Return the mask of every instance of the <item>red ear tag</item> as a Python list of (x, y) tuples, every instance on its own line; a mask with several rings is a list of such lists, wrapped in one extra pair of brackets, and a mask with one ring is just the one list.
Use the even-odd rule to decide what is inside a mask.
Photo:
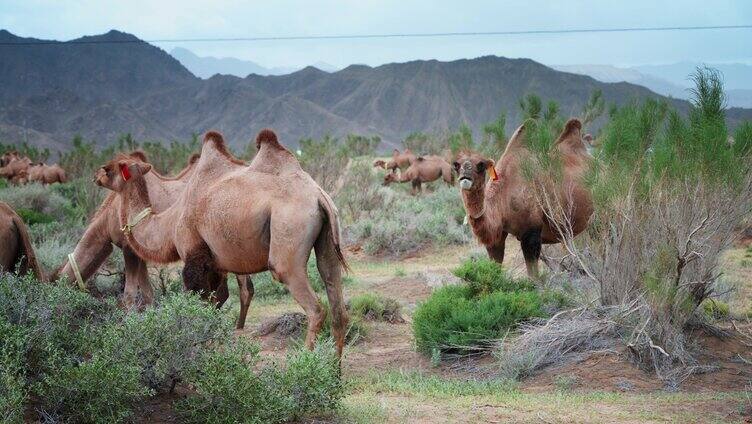
[(494, 166), (491, 166), (490, 169), (491, 180), (494, 181), (498, 181), (499, 179)]
[(125, 164), (119, 164), (120, 169), (122, 177), (125, 180), (123, 181), (128, 181), (131, 177), (131, 175), (128, 166)]

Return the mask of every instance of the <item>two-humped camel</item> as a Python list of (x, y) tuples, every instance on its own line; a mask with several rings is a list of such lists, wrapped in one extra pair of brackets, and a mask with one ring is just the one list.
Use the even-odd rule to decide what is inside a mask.
[[(140, 289), (144, 306), (153, 304), (153, 290), (148, 278), (146, 263), (136, 255), (125, 240), (120, 222), (120, 196), (113, 192), (108, 195), (98, 209), (72, 253), (73, 263), (67, 259), (52, 276), (53, 281), (64, 275), (71, 282), (77, 282), (76, 267), (83, 282), (91, 278), (113, 250), (113, 245), (119, 247), (123, 253), (125, 268), (125, 286), (123, 302), (127, 308), (133, 308)], [(148, 182), (149, 195), (155, 212), (163, 211), (173, 204), (183, 190), (193, 170), (199, 155), (193, 154), (185, 168), (172, 178), (165, 177), (153, 170), (144, 177)], [(240, 303), (240, 313), (237, 323), (239, 329), (244, 327), (246, 316), (253, 294), (253, 287), (247, 276), (237, 275)], [(216, 290), (215, 300), (217, 307), (221, 307), (229, 296), (224, 274)], [(146, 156), (140, 150), (129, 154), (133, 159), (148, 163)], [(238, 167), (245, 165), (239, 162)]]
[(33, 164), (29, 158), (21, 156), (18, 152), (14, 151), (6, 153), (0, 157), (0, 177), (5, 177), (15, 184), (23, 184), (27, 182), (38, 182), (42, 184), (64, 183), (68, 181), (65, 171), (58, 164), (48, 165), (41, 163)]
[(376, 160), (374, 163), (374, 167), (379, 167), (388, 170), (395, 174), (398, 168), (402, 172), (409, 167), (411, 163), (416, 157), (409, 149), (405, 149), (405, 151), (401, 153), (398, 149), (394, 149), (392, 155), (392, 160), (387, 162), (383, 160)]
[(311, 249), (315, 250), (318, 269), (325, 284), (332, 314), (332, 331), (339, 356), (344, 346), (347, 318), (342, 290), (341, 273), (347, 266), (339, 245), (339, 222), (337, 210), (331, 199), (300, 166), (296, 158), (278, 142), (272, 130), (263, 130), (257, 137), (259, 152), (250, 166), (226, 172), (230, 158), (221, 135), (211, 131), (205, 136), (199, 161), (184, 190), (173, 205), (160, 213), (147, 213), (152, 204), (145, 175), (151, 170), (151, 165), (125, 157), (119, 157), (105, 165), (97, 175), (97, 184), (115, 191), (121, 199), (120, 221), (126, 229), (125, 234), (128, 243), (139, 256), (149, 262), (168, 263), (180, 260), (184, 261), (183, 278), (185, 288), (194, 291), (206, 290), (214, 284), (212, 273), (216, 271), (249, 274), (270, 270), (274, 278), (285, 284), (292, 295), (309, 317), (305, 344), (311, 349), (326, 316), (309, 282), (306, 267)]
[[(485, 246), (490, 257), (499, 263), (503, 262), (506, 236), (510, 233), (520, 241), (529, 277), (538, 277), (537, 263), (540, 256), (542, 243), (551, 244), (560, 242), (560, 234), (556, 227), (547, 217), (536, 196), (533, 184), (522, 172), (523, 162), (532, 156), (525, 144), (526, 123), (519, 127), (510, 140), (498, 163), (471, 153), (463, 153), (453, 164), (458, 173), (462, 195), (470, 226), (477, 239)], [(553, 189), (564, 204), (562, 210), (567, 211), (573, 236), (581, 233), (587, 226), (593, 211), (592, 196), (584, 185), (582, 179), (590, 164), (590, 157), (581, 138), (581, 121), (571, 118), (555, 143), (551, 154), (559, 155), (562, 166), (562, 178)], [(487, 182), (486, 171), (491, 170), (491, 181)]]
[(416, 194), (422, 191), (422, 183), (432, 182), (441, 178), (450, 186), (454, 184), (454, 176), (451, 165), (440, 156), (429, 155), (412, 158), (409, 167), (398, 175), (392, 172), (386, 174), (383, 181), (383, 185), (386, 186), (393, 182), (403, 183), (408, 182), (412, 182), (412, 194)]
[(31, 273), (40, 281), (45, 281), (44, 276), (38, 264), (30, 238), (26, 226), (23, 221), (10, 206), (3, 202), (0, 202), (0, 272), (13, 272), (18, 271), (20, 275)]

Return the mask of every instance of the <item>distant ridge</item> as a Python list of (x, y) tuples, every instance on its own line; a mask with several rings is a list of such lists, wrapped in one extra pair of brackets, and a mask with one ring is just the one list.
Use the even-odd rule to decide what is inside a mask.
[[(530, 92), (559, 102), (562, 114), (567, 116), (579, 113), (593, 91), (600, 88), (607, 103), (622, 104), (633, 99), (659, 96), (643, 87), (627, 83), (604, 83), (587, 76), (558, 71), (528, 59), (512, 59), (490, 56), (446, 62), (432, 60), (390, 64), (374, 67), (355, 65), (330, 73), (311, 66), (286, 75), (261, 76), (253, 73), (244, 78), (227, 75), (215, 75), (206, 79), (197, 78), (176, 59), (161, 49), (144, 42), (117, 44), (75, 44), (60, 42), (46, 45), (0, 46), (0, 143), (16, 143), (26, 140), (39, 145), (65, 150), (75, 134), (104, 145), (114, 142), (120, 134), (130, 133), (138, 139), (181, 140), (210, 129), (220, 129), (231, 146), (247, 145), (260, 129), (268, 127), (276, 131), (282, 143), (294, 147), (302, 137), (342, 136), (348, 133), (379, 135), (386, 143), (398, 143), (412, 131), (439, 132), (467, 123), (479, 137), (483, 125), (493, 120), (501, 110), (507, 113), (508, 131), (520, 123), (519, 99)], [(133, 35), (114, 30), (84, 39), (137, 39)], [(752, 109), (730, 109), (730, 123), (752, 118)], [(22, 39), (6, 31), (0, 31), (0, 39), (10, 42)], [(684, 100), (670, 100), (679, 110), (686, 110), (688, 105)]]

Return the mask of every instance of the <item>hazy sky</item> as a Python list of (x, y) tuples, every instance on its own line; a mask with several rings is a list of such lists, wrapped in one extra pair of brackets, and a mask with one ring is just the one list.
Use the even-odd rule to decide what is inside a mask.
[[(495, 31), (613, 27), (735, 25), (752, 24), (752, 0), (715, 0), (662, 1), (648, 0), (610, 1), (470, 1), (411, 0), (307, 1), (246, 1), (218, 0), (207, 2), (189, 0), (115, 1), (92, 0), (70, 1), (2, 0), (0, 4), (0, 27), (21, 36), (65, 40), (117, 29), (134, 34), (142, 39), (400, 33)], [(185, 47), (200, 55), (231, 56), (254, 61), (265, 66), (301, 66), (321, 61), (340, 67), (353, 63), (374, 65), (418, 59), (448, 60), (493, 54), (510, 57), (529, 57), (547, 64), (600, 64), (631, 65), (691, 61), (752, 63), (752, 29), (706, 31), (551, 35), (479, 36), (447, 38), (190, 43), (160, 43), (167, 52), (176, 46)]]

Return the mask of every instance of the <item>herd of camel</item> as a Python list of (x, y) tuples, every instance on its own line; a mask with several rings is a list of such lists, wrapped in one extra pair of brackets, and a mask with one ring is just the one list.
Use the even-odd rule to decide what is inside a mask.
[(8, 179), (11, 183), (16, 185), (25, 184), (29, 182), (37, 182), (42, 184), (65, 183), (67, 179), (65, 171), (58, 164), (48, 165), (41, 163), (33, 163), (30, 158), (21, 155), (16, 151), (11, 151), (0, 156), (0, 177)]
[[(305, 344), (311, 348), (327, 316), (309, 282), (306, 265), (312, 249), (327, 292), (337, 353), (342, 355), (348, 319), (342, 288), (342, 273), (349, 269), (341, 248), (339, 214), (330, 196), (301, 168), (296, 156), (278, 142), (275, 132), (265, 128), (256, 137), (257, 154), (249, 165), (228, 152), (221, 134), (211, 131), (205, 134), (201, 149), (176, 177), (165, 177), (156, 172), (141, 151), (118, 155), (96, 171), (94, 183), (110, 191), (67, 260), (48, 277), (41, 272), (23, 222), (8, 205), (0, 204), (0, 269), (31, 273), (44, 282), (64, 278), (85, 290), (87, 283), (116, 246), (122, 250), (125, 266), (124, 307), (133, 307), (140, 292), (143, 304), (152, 304), (153, 294), (146, 267), (147, 263), (165, 264), (183, 261), (183, 288), (197, 293), (219, 307), (228, 299), (227, 273), (237, 274), (241, 309), (237, 327), (242, 329), (253, 294), (253, 285), (248, 275), (267, 270), (286, 287), (308, 316)], [(459, 155), (451, 165), (440, 158), (398, 154), (382, 167), (389, 169), (404, 168), (399, 177), (390, 172), (384, 182), (413, 178), (425, 183), (430, 176), (452, 184), (455, 172), (458, 176), (462, 197), (472, 231), (494, 260), (503, 262), (506, 237), (510, 234), (519, 239), (529, 274), (535, 277), (542, 244), (560, 242), (559, 232), (541, 207), (521, 169), (522, 163), (531, 152), (525, 147), (526, 123), (516, 130), (498, 162), (468, 151)], [(563, 176), (552, 189), (562, 194), (574, 235), (585, 229), (593, 211), (592, 200), (581, 179), (591, 160), (581, 136), (581, 121), (571, 118), (554, 145), (554, 153), (562, 158)]]

